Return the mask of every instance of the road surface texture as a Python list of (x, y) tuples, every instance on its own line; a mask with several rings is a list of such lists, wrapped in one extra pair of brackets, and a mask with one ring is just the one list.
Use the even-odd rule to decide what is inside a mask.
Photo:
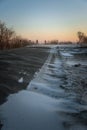
[(7, 96), (11, 93), (14, 93), (20, 91), (18, 90), (26, 89), (26, 88), (30, 81), (32, 79), (35, 72), (39, 71), (39, 70), (47, 58), (49, 52), (48, 50), (50, 49), (46, 48), (42, 48), (38, 47), (39, 48), (31, 47), (30, 48), (24, 47), (26, 48), (22, 48), (14, 49), (10, 50), (0, 51), (0, 104), (4, 102), (5, 101)]
[[(49, 54), (47, 60), (45, 57), (45, 61), (41, 68), (38, 72), (36, 71), (32, 79), (27, 86), (25, 90), (22, 90), (17, 93), (8, 95), (7, 102), (3, 103), (0, 108), (0, 112), (2, 128), (1, 130), (87, 130), (87, 49), (85, 48), (70, 47), (62, 46), (52, 46), (51, 45)], [(20, 77), (18, 81), (21, 85), (24, 79), (23, 76)], [(48, 52), (48, 49), (45, 51)], [(28, 57), (25, 58), (28, 59)], [(25, 71), (28, 72), (28, 70)]]

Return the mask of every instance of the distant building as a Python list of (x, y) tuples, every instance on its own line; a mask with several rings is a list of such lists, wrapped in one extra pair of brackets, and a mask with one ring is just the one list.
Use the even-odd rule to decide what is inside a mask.
[(47, 42), (45, 39), (44, 43), (46, 44)]
[(38, 44), (38, 40), (36, 40), (36, 44)]

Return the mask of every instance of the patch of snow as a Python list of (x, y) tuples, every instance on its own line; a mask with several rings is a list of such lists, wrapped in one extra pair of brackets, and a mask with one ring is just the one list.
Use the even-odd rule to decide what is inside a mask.
[(18, 81), (19, 83), (23, 83), (23, 77), (21, 77)]
[(62, 52), (60, 53), (64, 56), (68, 56), (69, 57), (74, 56), (72, 54), (64, 52)]

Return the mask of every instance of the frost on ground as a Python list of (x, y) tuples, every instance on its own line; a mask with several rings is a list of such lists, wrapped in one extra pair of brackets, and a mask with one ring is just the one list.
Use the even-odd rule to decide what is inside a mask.
[(28, 85), (26, 90), (25, 91), (23, 90), (16, 94), (11, 95), (8, 97), (8, 101), (2, 105), (0, 110), (1, 112), (1, 120), (3, 125), (2, 130), (25, 130), (23, 129), (30, 130), (36, 130), (34, 129), (41, 130), (87, 130), (87, 77), (87, 51), (86, 47), (85, 49), (74, 47), (65, 47), (61, 46), (59, 47), (55, 47), (51, 48), (50, 53), (46, 61), (39, 71), (35, 73), (34, 77)]
[(66, 84), (67, 91), (70, 91), (72, 96), (74, 92), (75, 96), (76, 94), (76, 99), (79, 103), (83, 104), (87, 104), (87, 51), (86, 47), (85, 49), (83, 49), (79, 48), (81, 49), (76, 50), (78, 49), (74, 49), (69, 53), (73, 54), (73, 57), (62, 57), (64, 65), (64, 69), (67, 77), (67, 86)]

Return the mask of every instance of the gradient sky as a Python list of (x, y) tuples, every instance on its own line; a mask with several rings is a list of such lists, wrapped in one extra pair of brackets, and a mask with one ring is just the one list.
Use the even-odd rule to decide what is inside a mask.
[(47, 40), (53, 40), (57, 39), (60, 41), (67, 41), (69, 40), (73, 41), (77, 40), (76, 32), (81, 31), (87, 34), (87, 0), (0, 0), (0, 20), (4, 21), (9, 27), (13, 27), (13, 28), (17, 33), (17, 34), (29, 39), (34, 40), (38, 39), (38, 40), (42, 41), (46, 39)]

